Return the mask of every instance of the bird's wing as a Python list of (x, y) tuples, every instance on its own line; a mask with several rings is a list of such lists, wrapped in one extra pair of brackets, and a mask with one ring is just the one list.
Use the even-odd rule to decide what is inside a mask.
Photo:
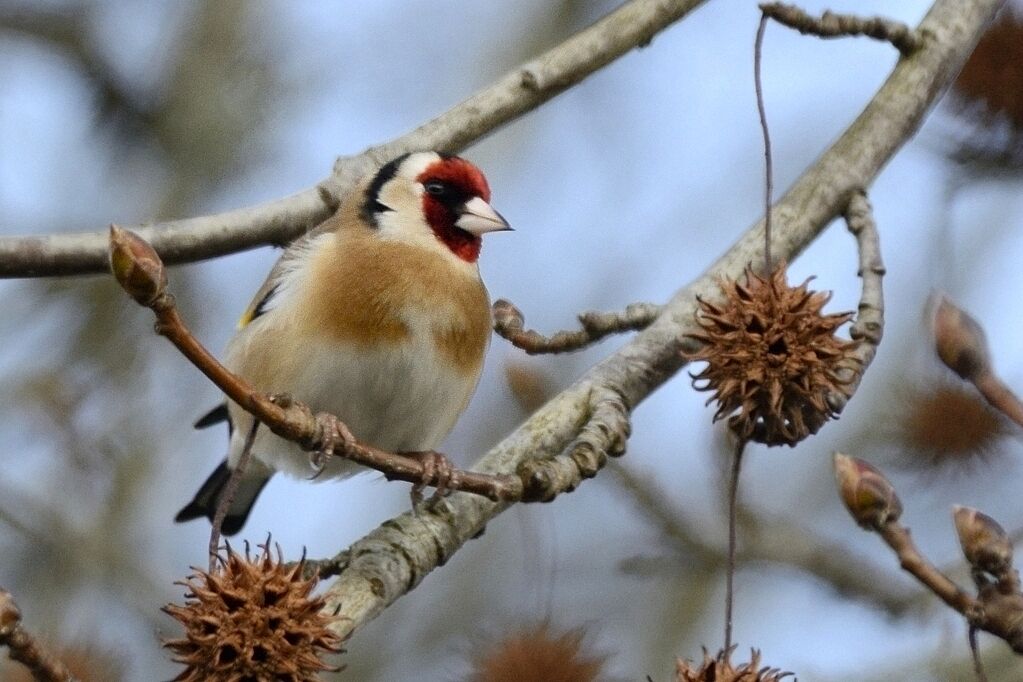
[(287, 247), (273, 267), (264, 282), (239, 320), (237, 328), (242, 329), (274, 307), (282, 291), (300, 269), (300, 264), (310, 256), (322, 234), (315, 234), (309, 233), (299, 238)]

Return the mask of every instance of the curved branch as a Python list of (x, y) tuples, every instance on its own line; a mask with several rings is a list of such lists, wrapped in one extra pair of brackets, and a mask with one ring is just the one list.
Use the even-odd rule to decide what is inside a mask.
[[(370, 170), (403, 153), (423, 149), (457, 152), (542, 104), (633, 49), (649, 44), (655, 35), (707, 0), (632, 0), (554, 48), (509, 73), (446, 112), (405, 135), (354, 156), (338, 158), (330, 177), (315, 187), (275, 201), (213, 215), (147, 225), (127, 226), (155, 247), (164, 263), (172, 264), (202, 260), (260, 246), (286, 244), (329, 217), (341, 197)], [(29, 277), (99, 273), (107, 271), (107, 231), (38, 236), (0, 237), (0, 277)]]
[[(836, 217), (848, 209), (853, 196), (872, 182), (883, 166), (917, 130), (925, 114), (958, 72), (1002, 0), (937, 0), (917, 29), (925, 42), (912, 56), (901, 59), (889, 78), (853, 124), (800, 178), (774, 208), (773, 251), (790, 262)], [(762, 221), (748, 230), (704, 275), (675, 294), (655, 321), (618, 351), (589, 370), (580, 380), (550, 401), (474, 466), (477, 471), (510, 473), (532, 458), (562, 452), (587, 421), (593, 391), (610, 391), (619, 396), (629, 411), (675, 374), (685, 364), (680, 352), (687, 333), (694, 332), (695, 295), (714, 296), (717, 276), (738, 277), (747, 264), (762, 265), (764, 232)], [(457, 493), (444, 500), (439, 509), (400, 516), (385, 523), (336, 558), (341, 574), (327, 592), (327, 610), (339, 614), (334, 629), (345, 637), (417, 585), (509, 505)]]
[(909, 55), (921, 46), (923, 39), (919, 32), (912, 30), (903, 23), (882, 17), (863, 17), (826, 11), (821, 17), (813, 17), (800, 8), (780, 2), (772, 2), (760, 4), (762, 12), (775, 20), (804, 34), (811, 34), (823, 38), (830, 38), (863, 35), (890, 43), (905, 55)]
[(883, 335), (884, 325), (884, 309), (882, 281), (886, 271), (881, 255), (879, 239), (870, 204), (864, 190), (852, 194), (844, 214), (848, 229), (856, 237), (859, 257), (858, 275), (862, 280), (862, 291), (855, 320), (850, 330), (850, 337), (859, 343), (854, 350), (854, 356), (858, 361), (858, 367), (848, 378), (848, 383), (844, 385), (844, 391), (831, 393), (828, 399), (830, 407), (836, 412), (842, 411), (857, 389), (867, 369), (875, 356)]
[(640, 330), (649, 326), (661, 311), (662, 307), (648, 303), (632, 303), (620, 312), (607, 312), (589, 311), (581, 313), (578, 317), (582, 330), (560, 331), (548, 337), (532, 329), (526, 329), (524, 316), (516, 306), (506, 299), (499, 299), (493, 305), (494, 331), (503, 338), (530, 355), (546, 353), (552, 354), (576, 351), (593, 344), (612, 334)]
[(65, 665), (45, 650), (34, 636), (23, 628), (21, 612), (10, 593), (0, 587), (0, 646), (7, 647), (11, 659), (23, 664), (31, 672), (34, 679), (44, 682), (75, 682), (76, 679)]

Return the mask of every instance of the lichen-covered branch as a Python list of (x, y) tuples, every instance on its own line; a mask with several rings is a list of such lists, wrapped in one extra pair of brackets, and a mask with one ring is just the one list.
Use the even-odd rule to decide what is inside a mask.
[[(791, 261), (836, 217), (849, 207), (852, 195), (869, 186), (884, 165), (916, 131), (926, 113), (957, 73), (991, 17), (1001, 4), (1000, 0), (938, 0), (916, 30), (926, 39), (910, 58), (901, 59), (890, 76), (853, 124), (799, 179), (775, 205), (772, 247), (778, 257)], [(764, 234), (762, 221), (751, 228), (701, 277), (675, 294), (655, 321), (615, 353), (589, 370), (573, 385), (548, 402), (472, 467), (477, 471), (510, 473), (529, 460), (563, 452), (591, 417), (593, 392), (609, 391), (618, 396), (628, 412), (684, 366), (681, 350), (687, 345), (686, 334), (696, 331), (694, 316), (696, 295), (713, 296), (718, 276), (738, 277), (747, 265), (762, 266)], [(416, 586), (509, 505), (503, 502), (493, 503), (481, 497), (455, 493), (433, 510), (393, 518), (340, 554), (332, 565), (341, 572), (326, 594), (328, 609), (337, 609), (336, 630), (343, 636), (352, 632)]]
[(882, 17), (864, 17), (827, 11), (820, 17), (813, 17), (797, 6), (779, 2), (761, 3), (760, 8), (765, 15), (804, 34), (809, 34), (824, 38), (830, 38), (862, 35), (890, 43), (904, 55), (910, 55), (923, 44), (923, 38), (919, 31), (915, 31), (903, 23)]
[(876, 353), (883, 335), (884, 325), (884, 307), (882, 281), (886, 270), (882, 260), (879, 238), (871, 207), (864, 191), (853, 192), (844, 213), (847, 227), (857, 240), (858, 252), (858, 275), (862, 280), (861, 296), (855, 320), (850, 329), (850, 337), (859, 343), (853, 352), (858, 362), (858, 367), (851, 375), (843, 393), (832, 393), (829, 397), (830, 406), (839, 413), (851, 398)]
[(629, 412), (620, 396), (607, 389), (595, 387), (589, 399), (589, 416), (572, 441), (559, 453), (553, 456), (524, 460), (517, 470), (524, 483), (523, 501), (552, 501), (559, 493), (572, 491), (586, 478), (592, 478), (605, 466), (609, 457), (623, 456), (631, 427)]
[(550, 336), (545, 336), (534, 330), (526, 329), (524, 317), (520, 310), (508, 300), (500, 299), (493, 304), (494, 329), (497, 334), (528, 354), (550, 354), (574, 351), (584, 348), (612, 334), (641, 330), (649, 326), (661, 311), (663, 307), (648, 303), (632, 303), (620, 312), (604, 312), (588, 311), (577, 316), (583, 329), (570, 331), (560, 331)]
[[(367, 172), (404, 152), (429, 149), (455, 153), (545, 102), (631, 50), (649, 44), (655, 35), (702, 4), (706, 0), (632, 0), (537, 58), (522, 65), (444, 113), (397, 139), (368, 149), (359, 155), (338, 158), (331, 176), (317, 186), (274, 201), (214, 215), (129, 227), (154, 246), (165, 263), (174, 264), (211, 258), (259, 246), (286, 244), (325, 220), (337, 206), (337, 198), (349, 191)], [(32, 277), (106, 272), (107, 266), (107, 235), (105, 229), (93, 232), (0, 238), (0, 277)]]
[(11, 659), (24, 665), (32, 674), (33, 678), (42, 682), (75, 682), (75, 679), (64, 664), (45, 651), (35, 638), (22, 627), (20, 610), (9, 592), (0, 588), (0, 647), (7, 647)]

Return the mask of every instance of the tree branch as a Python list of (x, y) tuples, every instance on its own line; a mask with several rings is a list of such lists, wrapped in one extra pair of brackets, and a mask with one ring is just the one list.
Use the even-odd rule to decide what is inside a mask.
[(879, 239), (871, 208), (865, 192), (861, 190), (853, 193), (844, 212), (847, 227), (857, 240), (859, 259), (858, 275), (862, 280), (862, 291), (855, 320), (850, 329), (850, 337), (859, 342), (854, 352), (859, 366), (850, 376), (845, 392), (834, 392), (829, 397), (829, 403), (836, 412), (841, 412), (858, 387), (867, 368), (875, 356), (883, 335), (884, 325), (884, 308), (882, 282), (886, 270), (882, 260)]
[(528, 354), (559, 353), (580, 350), (612, 334), (640, 330), (649, 326), (661, 311), (662, 307), (648, 303), (633, 303), (620, 312), (605, 312), (587, 311), (577, 316), (583, 329), (571, 331), (560, 331), (551, 336), (545, 336), (534, 330), (526, 330), (524, 317), (520, 310), (508, 300), (500, 299), (493, 304), (494, 332)]
[[(883, 166), (917, 130), (924, 116), (961, 67), (984, 28), (1000, 5), (1000, 0), (938, 0), (917, 29), (925, 42), (912, 56), (900, 60), (890, 77), (856, 120), (774, 207), (773, 251), (790, 262), (837, 216), (849, 209), (853, 195), (869, 185)], [(675, 294), (655, 321), (613, 355), (592, 368), (573, 385), (550, 401), (477, 463), (474, 470), (493, 473), (514, 471), (523, 463), (551, 453), (562, 452), (589, 417), (593, 392), (612, 391), (629, 411), (683, 367), (682, 349), (687, 333), (694, 332), (695, 295), (714, 297), (717, 276), (738, 277), (748, 264), (761, 265), (764, 235), (762, 222), (753, 226), (701, 277)], [(341, 575), (326, 592), (327, 610), (338, 615), (334, 628), (342, 637), (351, 633), (419, 583), (506, 508), (509, 503), (493, 503), (477, 496), (455, 494), (445, 499), (436, 509), (415, 515), (408, 513), (390, 520), (333, 559)]]
[(971, 575), (977, 588), (977, 597), (972, 596), (930, 562), (918, 549), (912, 539), (909, 528), (899, 523), (903, 508), (894, 488), (881, 472), (867, 462), (835, 452), (834, 466), (840, 497), (854, 519), (864, 529), (877, 533), (893, 551), (899, 560), (900, 566), (949, 606), (964, 617), (971, 630), (970, 638), (973, 649), (973, 629), (981, 629), (1001, 638), (1017, 653), (1023, 654), (1023, 595), (1017, 570), (1013, 566), (1013, 550), (1011, 538), (994, 519), (974, 509), (956, 506), (952, 509), (954, 521), (964, 555), (971, 567)]
[(866, 18), (827, 11), (819, 18), (811, 16), (799, 7), (778, 2), (760, 4), (762, 12), (780, 23), (796, 30), (803, 34), (811, 34), (823, 38), (829, 38), (864, 35), (879, 40), (889, 42), (906, 57), (922, 46), (923, 38), (919, 31), (914, 31), (901, 22), (881, 17), (872, 17)]
[[(404, 152), (429, 149), (455, 153), (542, 104), (634, 48), (648, 45), (655, 35), (702, 4), (706, 0), (631, 0), (554, 48), (509, 73), (441, 115), (405, 135), (354, 156), (338, 158), (331, 176), (317, 186), (278, 200), (214, 215), (129, 227), (153, 245), (165, 263), (172, 264), (202, 260), (260, 246), (286, 244), (325, 220), (337, 206), (338, 200), (368, 172)], [(31, 277), (99, 273), (107, 271), (107, 232), (101, 231), (40, 236), (0, 237), (0, 277)]]
[(32, 674), (33, 678), (42, 682), (75, 682), (75, 678), (64, 664), (47, 653), (39, 644), (34, 637), (21, 626), (21, 612), (10, 593), (0, 587), (0, 646), (7, 646), (11, 659), (23, 664)]

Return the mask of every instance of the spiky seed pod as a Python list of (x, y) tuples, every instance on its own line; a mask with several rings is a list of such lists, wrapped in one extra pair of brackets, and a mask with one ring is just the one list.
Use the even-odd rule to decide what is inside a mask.
[(925, 471), (965, 468), (988, 461), (1003, 450), (1002, 444), (1009, 432), (1006, 420), (989, 406), (974, 387), (963, 384), (940, 381), (930, 381), (915, 387), (905, 387), (900, 391), (894, 431), (905, 465)]
[(1003, 121), (1008, 134), (992, 134), (989, 140), (982, 140), (980, 148), (968, 150), (974, 154), (984, 151), (1019, 160), (1023, 155), (1023, 10), (1008, 5), (983, 35), (952, 86), (953, 101), (958, 107), (962, 116), (971, 119), (983, 129)]
[(486, 648), (473, 661), (473, 671), (468, 679), (472, 682), (548, 682), (554, 680), (561, 682), (591, 682), (600, 679), (606, 657), (586, 653), (584, 649), (585, 630), (575, 629), (560, 633), (554, 632), (548, 624), (543, 623), (517, 631)]
[(680, 658), (676, 660), (676, 682), (776, 682), (794, 674), (760, 665), (760, 652), (752, 649), (750, 662), (734, 666), (730, 660), (730, 652), (721, 651), (712, 659), (705, 649), (702, 663), (698, 666), (689, 661)]
[(836, 414), (829, 401), (829, 395), (849, 395), (848, 385), (860, 362), (852, 353), (857, 343), (835, 337), (836, 330), (852, 318), (852, 313), (822, 314), (831, 293), (808, 290), (808, 281), (790, 288), (784, 264), (764, 279), (747, 267), (744, 283), (723, 279), (719, 282), (724, 298), (720, 303), (698, 299), (697, 323), (703, 331), (689, 335), (704, 346), (686, 357), (692, 361), (707, 361), (707, 366), (692, 378), (696, 390), (713, 391), (719, 406), (713, 420), (728, 417), (729, 426), (739, 438), (774, 445), (794, 445), (817, 430)]
[(525, 413), (530, 414), (538, 409), (552, 397), (555, 393), (553, 382), (550, 376), (537, 365), (514, 361), (508, 361), (504, 367), (505, 379), (513, 397)]
[(290, 568), (285, 566), (278, 547), (275, 561), (267, 541), (253, 560), (246, 549), (244, 557), (229, 548), (219, 570), (209, 573), (199, 569), (182, 584), (187, 588), (185, 606), (169, 605), (162, 609), (185, 627), (184, 638), (165, 641), (163, 645), (174, 653), (176, 660), (187, 667), (175, 680), (179, 682), (239, 682), (245, 680), (286, 680), (290, 682), (310, 682), (319, 679), (318, 672), (338, 670), (320, 660), (323, 654), (339, 651), (340, 639), (327, 628), (330, 619), (322, 613), (323, 598), (311, 596), (318, 579), (303, 579), (304, 559)]

